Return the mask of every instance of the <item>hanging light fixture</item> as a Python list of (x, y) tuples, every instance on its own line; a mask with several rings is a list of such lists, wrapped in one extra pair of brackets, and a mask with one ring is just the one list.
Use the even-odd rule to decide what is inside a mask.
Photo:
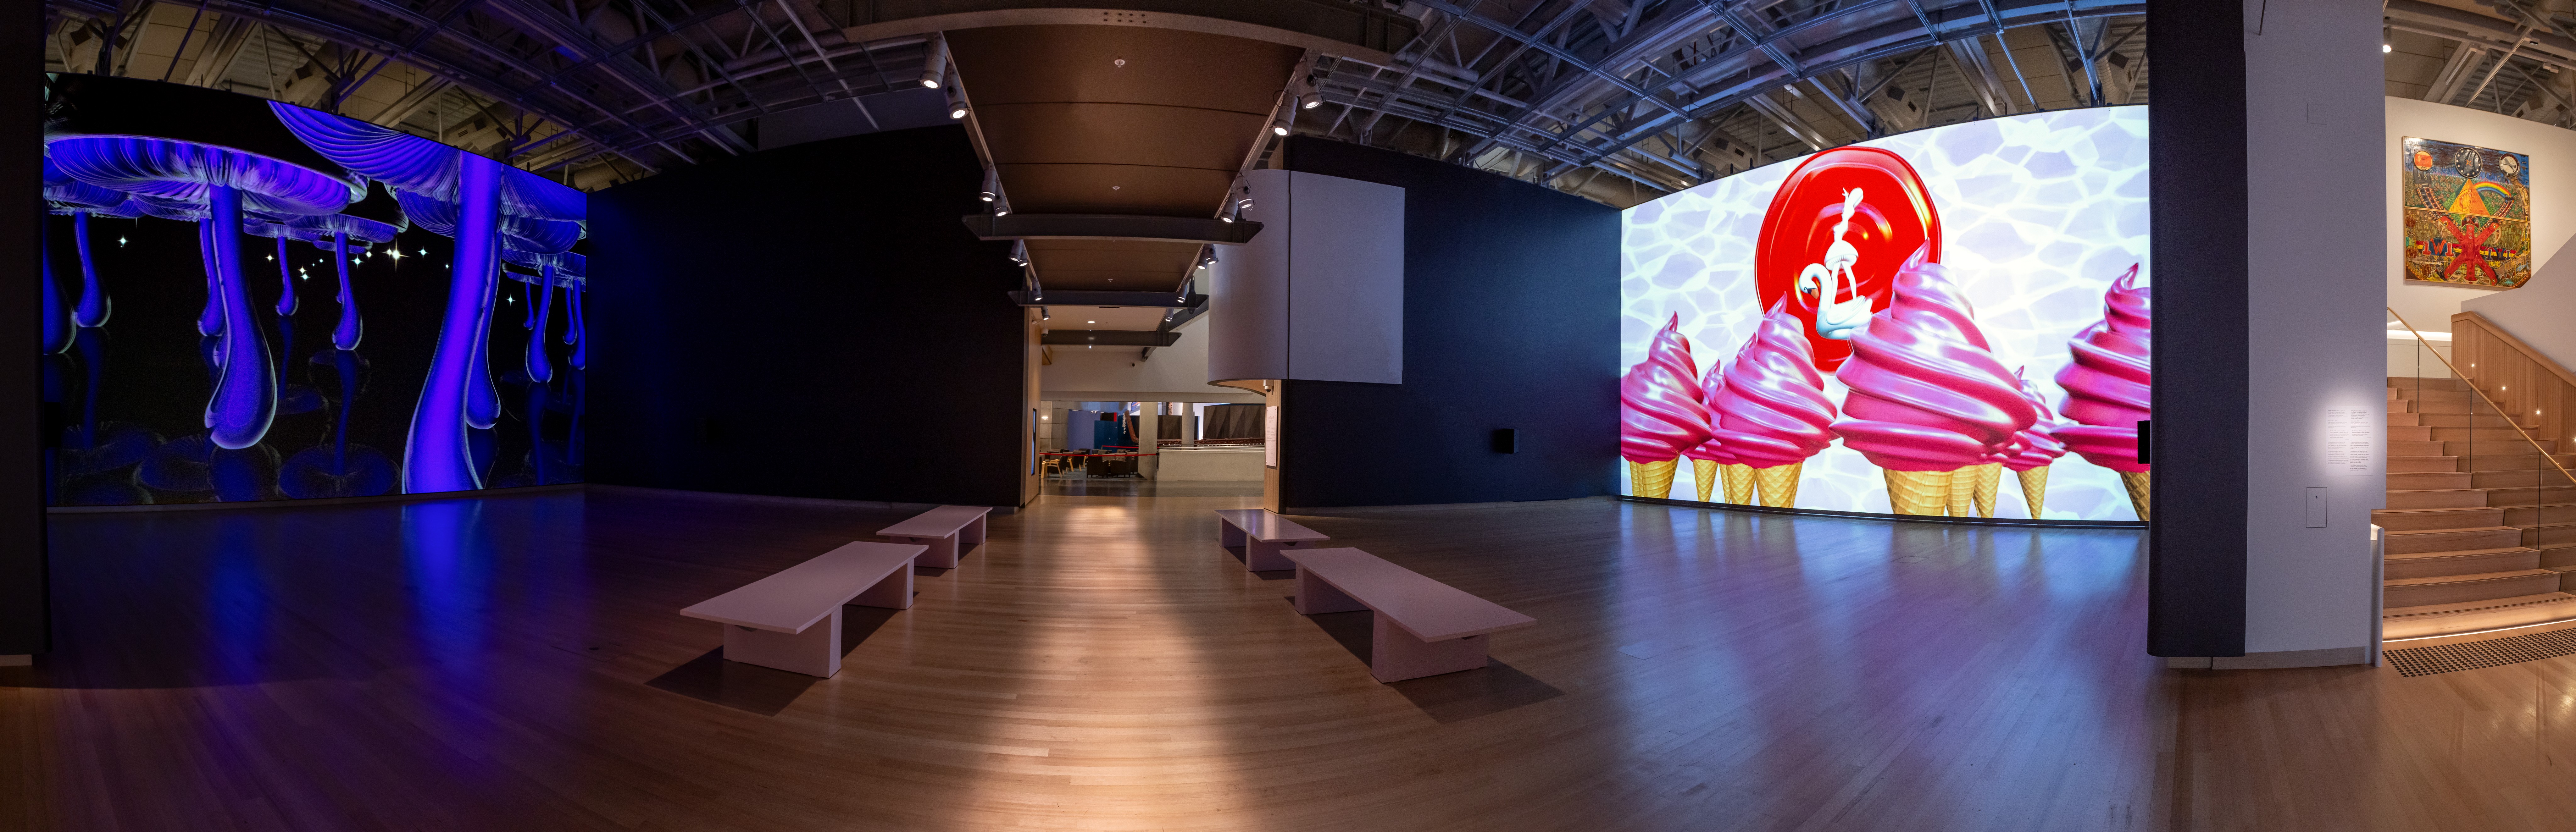
[(941, 87), (946, 68), (948, 53), (944, 38), (934, 35), (927, 42), (927, 52), (920, 82), (924, 88), (936, 88)]

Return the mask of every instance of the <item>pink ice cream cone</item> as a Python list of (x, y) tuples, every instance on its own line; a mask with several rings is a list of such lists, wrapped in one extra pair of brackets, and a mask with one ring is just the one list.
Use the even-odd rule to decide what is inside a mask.
[(2133, 266), (2105, 292), (2105, 318), (2084, 329), (2068, 343), (2075, 361), (2057, 374), (2056, 381), (2068, 393), (2062, 412), (2075, 423), (2057, 429), (2054, 434), (2067, 448), (2096, 465), (2122, 472), (2146, 472), (2150, 466), (2137, 462), (2136, 422), (2150, 418), (2151, 348), (2150, 304), (2152, 288), (2137, 286), (2138, 267)]
[(1661, 498), (1668, 494), (1673, 470), (1684, 451), (1705, 443), (1710, 436), (1709, 417), (1688, 341), (1678, 331), (1677, 313), (1650, 345), (1646, 359), (1630, 369), (1621, 382), (1621, 456), (1632, 465), (1632, 491), (1635, 495)]
[(2061, 421), (2030, 382), (2017, 370), (2015, 377), (2023, 397), (2037, 413), (2037, 419), (2032, 425), (2017, 433), (2008, 456), (2003, 462), (2005, 468), (2016, 472), (2045, 467), (2067, 452), (2067, 446), (2053, 435), (2063, 426)]
[[(1721, 481), (1726, 485), (1725, 502), (1746, 503), (1751, 501), (1751, 471), (1713, 434), (1709, 439), (1683, 452), (1683, 457), (1692, 461), (1698, 499), (1703, 502), (1712, 501), (1716, 487)], [(1713, 429), (1717, 421), (1715, 406), (1722, 396), (1725, 386), (1725, 378), (1719, 365), (1713, 364), (1702, 377), (1702, 401), (1710, 410), (1710, 423)]]
[(2017, 371), (2016, 379), (2020, 384), (2022, 394), (2038, 413), (2037, 422), (2016, 435), (2009, 456), (2002, 464), (2003, 468), (2014, 472), (2019, 483), (2031, 518), (2041, 519), (2051, 463), (2068, 452), (2065, 445), (2054, 437), (2054, 432), (2063, 424), (2027, 378)]
[(2150, 519), (2149, 503), (2150, 465), (2138, 462), (2136, 423), (2151, 417), (2151, 287), (2137, 286), (2139, 269), (2134, 265), (2105, 292), (2105, 317), (2084, 330), (2068, 342), (2075, 361), (2057, 374), (2057, 382), (2068, 394), (2062, 413), (2076, 424), (2060, 427), (2054, 434), (2072, 451), (2095, 465), (2119, 472), (2140, 520)]
[(1851, 391), (1843, 405), (1843, 418), (1830, 426), (1851, 447), (1888, 472), (1892, 499), (1900, 513), (1934, 513), (1929, 502), (1911, 503), (1905, 498), (1916, 491), (1927, 499), (1935, 485), (1928, 478), (1903, 475), (1948, 472), (2006, 460), (2016, 436), (2038, 420), (2016, 379), (1992, 354), (1967, 301), (1937, 263), (1926, 262), (1920, 250), (1895, 277), (1890, 307), (1875, 316), (1865, 332), (1853, 339), (1854, 356), (1836, 375)]
[(1711, 384), (1710, 408), (1716, 416), (1712, 443), (1721, 444), (1732, 457), (1756, 472), (1766, 486), (1761, 499), (1765, 505), (1788, 506), (1793, 502), (1799, 465), (1831, 444), (1836, 408), (1823, 392), (1823, 376), (1814, 368), (1814, 356), (1802, 321), (1787, 311), (1785, 299), (1776, 302), (1719, 381)]

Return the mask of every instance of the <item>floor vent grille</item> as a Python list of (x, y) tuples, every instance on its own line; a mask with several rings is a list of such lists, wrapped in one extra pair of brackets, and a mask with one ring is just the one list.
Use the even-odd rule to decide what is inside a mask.
[(2383, 656), (2406, 677), (2411, 677), (2494, 667), (2576, 654), (2576, 629), (2564, 629), (2484, 641), (2386, 650)]

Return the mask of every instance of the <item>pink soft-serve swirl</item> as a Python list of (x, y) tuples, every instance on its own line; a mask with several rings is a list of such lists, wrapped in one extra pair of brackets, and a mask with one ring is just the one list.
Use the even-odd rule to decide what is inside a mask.
[(2005, 460), (2016, 435), (2036, 422), (2037, 413), (2023, 396), (2016, 378), (1997, 361), (1974, 319), (1970, 304), (1938, 263), (1925, 262), (1925, 252), (1918, 250), (1893, 280), (1891, 306), (1873, 317), (1866, 332), (1853, 339), (1854, 357), (1836, 375), (1851, 391), (1842, 408), (1845, 418), (1830, 427), (1878, 467), (1894, 471), (1945, 471)]
[(2061, 426), (2060, 420), (2036, 389), (2020, 371), (2015, 372), (2024, 399), (2037, 411), (2038, 419), (2033, 425), (2017, 433), (2007, 459), (2003, 461), (2004, 468), (2015, 471), (2025, 471), (2047, 466), (2067, 452), (2066, 446), (2053, 435)]
[(1723, 383), (1712, 383), (1709, 404), (1716, 417), (1713, 435), (1737, 461), (1760, 469), (1800, 463), (1832, 444), (1836, 409), (1823, 390), (1823, 377), (1814, 367), (1814, 355), (1802, 321), (1787, 311), (1785, 296), (1765, 315), (1756, 332), (1722, 375)]
[(2105, 292), (2105, 317), (2082, 331), (2068, 342), (2075, 361), (2057, 374), (2056, 381), (2068, 394), (2061, 412), (2076, 424), (2059, 427), (2054, 433), (2069, 449), (2096, 465), (2122, 472), (2145, 472), (2152, 466), (2137, 462), (2136, 422), (2151, 418), (2151, 287), (2138, 286), (2139, 268), (2134, 265)]
[(1640, 463), (1677, 460), (1684, 450), (1698, 446), (1710, 437), (1709, 414), (1703, 402), (1695, 361), (1691, 358), (1689, 342), (1678, 331), (1678, 314), (1655, 336), (1645, 359), (1630, 369), (1621, 382), (1621, 457)]
[(1707, 460), (1716, 462), (1722, 465), (1743, 464), (1732, 452), (1715, 434), (1714, 429), (1719, 421), (1716, 406), (1725, 392), (1725, 377), (1720, 365), (1713, 364), (1703, 376), (1702, 400), (1710, 412), (1709, 423), (1712, 429), (1710, 438), (1698, 445), (1684, 451), (1684, 457), (1695, 460)]

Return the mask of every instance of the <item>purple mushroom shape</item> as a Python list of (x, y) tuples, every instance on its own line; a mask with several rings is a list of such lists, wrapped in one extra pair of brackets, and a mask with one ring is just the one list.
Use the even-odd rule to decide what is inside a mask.
[(389, 242), (410, 225), (390, 195), (378, 185), (372, 187), (367, 198), (344, 213), (303, 217), (293, 223), (298, 230), (314, 236), (316, 245), (333, 252), (339, 277), (338, 301), (341, 313), (333, 335), (334, 347), (344, 351), (357, 349), (363, 337), (363, 327), (349, 273), (352, 250), (364, 250), (368, 244)]
[(83, 278), (83, 292), (71, 315), (72, 322), (79, 327), (99, 327), (105, 324), (112, 311), (111, 301), (98, 278), (88, 243), (89, 218), (93, 215), (126, 218), (141, 216), (142, 208), (134, 199), (124, 193), (83, 183), (63, 173), (47, 158), (44, 164), (44, 193), (53, 213), (70, 215), (73, 219), (75, 240)]
[[(554, 374), (551, 357), (544, 346), (550, 331), (555, 286), (562, 285), (577, 298), (578, 282), (583, 279), (587, 258), (575, 253), (535, 254), (512, 249), (504, 252), (505, 259), (510, 263), (540, 270), (536, 276), (511, 275), (528, 284), (530, 291), (538, 293), (538, 298), (531, 302), (534, 313), (524, 369), (532, 383), (543, 384), (552, 381)], [(577, 330), (568, 330), (568, 336)]]
[(209, 216), (203, 221), (217, 295), (221, 299), (223, 374), (204, 414), (211, 440), (221, 448), (236, 449), (256, 445), (265, 435), (278, 409), (278, 384), (265, 339), (258, 336), (244, 279), (239, 273), (239, 238), (246, 206), (287, 214), (332, 213), (364, 194), (342, 171), (318, 169), (241, 149), (189, 139), (135, 135), (49, 135), (48, 151), (67, 175), (86, 183), (154, 197), (204, 203)]
[[(457, 241), (448, 298), (429, 372), (414, 410), (401, 464), (402, 492), (420, 493), (477, 489), (483, 477), (474, 459), (470, 430), (498, 418), (499, 402), (483, 364), (490, 309), (496, 298), (504, 218), (577, 222), (585, 217), (587, 195), (488, 158), (370, 124), (290, 105), (271, 103), (278, 120), (316, 152), (366, 177), (383, 182), (398, 192), (455, 207), (446, 232)], [(436, 231), (438, 225), (405, 200), (405, 213), (414, 223)]]
[[(502, 299), (499, 290), (500, 266), (512, 253), (545, 255), (567, 251), (585, 233), (580, 223), (505, 215), (500, 222), (498, 238), (502, 256), (488, 279), (483, 282), (480, 312), (474, 326), (474, 339), (466, 381), (466, 421), (471, 428), (488, 429), (498, 421), (502, 404), (488, 368), (488, 348), (492, 315)], [(406, 215), (417, 219), (422, 228), (451, 237), (458, 236), (458, 206), (420, 193), (398, 191), (396, 197)]]

